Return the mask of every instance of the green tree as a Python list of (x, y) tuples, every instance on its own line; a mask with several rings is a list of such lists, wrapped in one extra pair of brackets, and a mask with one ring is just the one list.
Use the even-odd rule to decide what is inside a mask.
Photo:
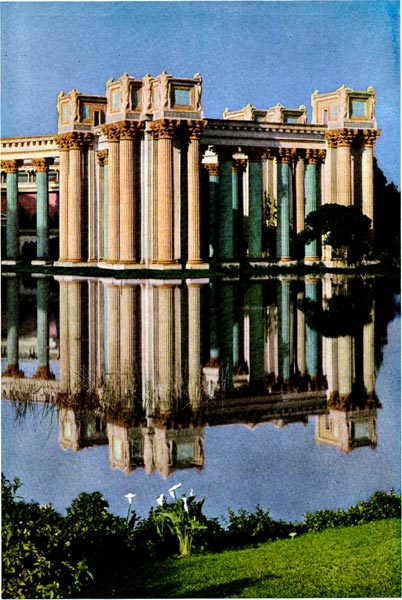
[(325, 204), (307, 216), (305, 220), (305, 228), (298, 236), (305, 245), (314, 240), (319, 240), (323, 239), (323, 243), (332, 246), (333, 256), (337, 258), (346, 259), (349, 266), (358, 264), (371, 253), (371, 221), (367, 216), (363, 215), (357, 206), (344, 206), (336, 204)]

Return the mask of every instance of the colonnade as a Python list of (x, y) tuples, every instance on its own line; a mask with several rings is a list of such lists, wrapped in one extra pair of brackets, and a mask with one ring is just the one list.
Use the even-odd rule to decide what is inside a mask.
[[(49, 168), (54, 162), (54, 158), (32, 158), (32, 165), (35, 173), (36, 189), (36, 228), (37, 248), (36, 263), (41, 263), (49, 261), (49, 220), (48, 216), (49, 194), (48, 176)], [(6, 171), (6, 217), (7, 221), (6, 236), (6, 255), (5, 260), (9, 262), (16, 262), (20, 259), (19, 236), (18, 201), (18, 173), (24, 161), (15, 159), (16, 160), (2, 160), (1, 167)]]

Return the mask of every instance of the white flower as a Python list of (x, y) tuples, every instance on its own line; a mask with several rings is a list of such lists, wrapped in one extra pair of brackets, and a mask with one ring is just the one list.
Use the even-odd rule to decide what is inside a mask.
[(164, 495), (162, 492), (158, 498), (157, 497), (157, 502), (159, 506), (163, 506), (164, 496)]
[(188, 511), (187, 498), (185, 496), (183, 497), (184, 509), (187, 513)]
[(193, 489), (191, 489), (189, 495), (189, 497), (194, 497), (194, 493)]
[(181, 487), (181, 483), (179, 483), (171, 487), (168, 491), (172, 498), (175, 498), (175, 490)]
[(136, 497), (136, 494), (129, 493), (124, 496), (127, 498), (127, 499), (130, 505), (131, 505), (133, 498)]

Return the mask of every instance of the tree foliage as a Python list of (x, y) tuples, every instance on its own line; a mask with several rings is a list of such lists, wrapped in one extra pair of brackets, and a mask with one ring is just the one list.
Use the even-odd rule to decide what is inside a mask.
[(371, 221), (367, 216), (363, 215), (359, 208), (355, 206), (344, 206), (336, 204), (325, 204), (308, 215), (305, 220), (305, 229), (300, 233), (300, 237), (305, 245), (312, 241), (323, 239), (323, 243), (331, 246), (333, 250), (333, 256), (336, 258), (346, 259), (349, 265), (359, 264), (364, 258), (368, 256), (371, 250)]

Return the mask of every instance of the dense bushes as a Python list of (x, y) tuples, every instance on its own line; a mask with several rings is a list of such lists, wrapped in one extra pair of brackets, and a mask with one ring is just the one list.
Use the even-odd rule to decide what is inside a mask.
[(254, 513), (229, 511), (228, 521), (224, 527), (217, 519), (208, 519), (202, 512), (203, 501), (195, 501), (194, 496), (176, 498), (173, 503), (161, 502), (160, 506), (151, 510), (147, 519), (140, 520), (130, 509), (126, 519), (112, 515), (108, 512), (108, 504), (98, 491), (91, 494), (83, 493), (70, 505), (64, 518), (49, 505), (42, 506), (33, 502), (27, 502), (16, 496), (20, 483), (17, 479), (10, 483), (2, 476), (3, 598), (113, 597), (132, 566), (176, 555), (181, 551), (179, 531), (192, 531), (191, 548), (195, 551), (209, 550), (216, 551), (299, 535), (309, 531), (319, 531), (330, 527), (347, 526), (388, 518), (400, 518), (401, 496), (395, 493), (376, 492), (367, 502), (360, 502), (347, 510), (323, 510), (313, 514), (306, 514), (304, 521), (296, 524), (273, 520), (259, 505)]

